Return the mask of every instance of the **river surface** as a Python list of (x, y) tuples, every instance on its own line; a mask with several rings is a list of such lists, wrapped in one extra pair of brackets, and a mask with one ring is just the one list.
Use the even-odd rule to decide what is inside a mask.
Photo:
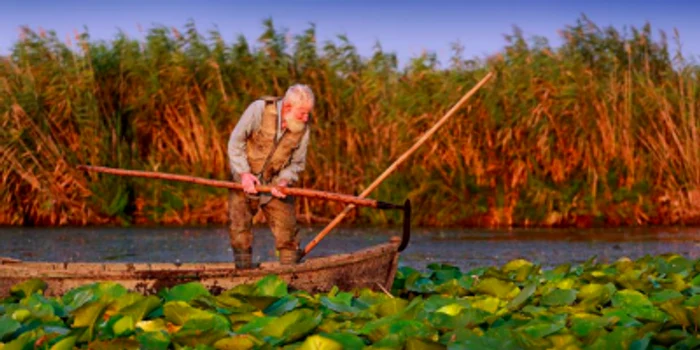
[[(667, 227), (662, 228), (568, 229), (515, 229), (511, 230), (414, 228), (409, 246), (401, 255), (400, 264), (425, 271), (429, 263), (445, 263), (460, 267), (463, 271), (482, 266), (500, 266), (513, 259), (522, 258), (540, 264), (546, 268), (565, 263), (579, 264), (596, 255), (599, 262), (611, 262), (622, 257), (635, 259), (648, 255), (675, 253), (694, 259), (700, 258), (700, 227)], [(79, 261), (102, 262), (183, 262), (232, 261), (232, 255), (225, 227), (181, 228), (35, 228), (11, 227), (0, 229), (0, 256), (30, 261), (50, 261), (65, 262)], [(400, 235), (400, 228), (336, 228), (318, 244), (308, 257), (350, 252), (385, 242), (393, 235)], [(255, 227), (254, 256), (255, 261), (275, 259), (271, 232), (265, 226)], [(306, 245), (323, 227), (302, 227), (300, 233), (302, 245)]]

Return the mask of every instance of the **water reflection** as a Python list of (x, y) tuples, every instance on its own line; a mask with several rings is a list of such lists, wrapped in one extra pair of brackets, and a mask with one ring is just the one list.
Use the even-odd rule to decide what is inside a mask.
[[(414, 229), (411, 243), (402, 255), (400, 263), (422, 270), (430, 263), (446, 263), (469, 269), (482, 266), (501, 265), (512, 259), (523, 258), (548, 267), (564, 263), (580, 263), (595, 255), (603, 262), (610, 262), (624, 256), (634, 259), (647, 255), (677, 253), (693, 259), (700, 259), (700, 228), (671, 228), (561, 229), (538, 230), (534, 229), (490, 230), (476, 229), (464, 230)], [(200, 228), (159, 228), (0, 228), (0, 256), (30, 261), (186, 262), (231, 261), (232, 253), (228, 243), (228, 235), (224, 227)], [(399, 228), (340, 228), (333, 231), (312, 251), (311, 256), (345, 253), (387, 241), (391, 235), (400, 235)], [(266, 227), (255, 228), (254, 254), (257, 261), (275, 259), (272, 235)], [(322, 227), (304, 227), (300, 233), (303, 245), (307, 244)]]

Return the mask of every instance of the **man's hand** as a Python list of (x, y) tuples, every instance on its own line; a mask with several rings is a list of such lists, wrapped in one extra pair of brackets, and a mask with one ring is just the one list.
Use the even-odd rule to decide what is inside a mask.
[(274, 196), (278, 198), (285, 198), (286, 196), (285, 194), (281, 192), (279, 188), (286, 188), (288, 184), (289, 183), (285, 180), (280, 180), (277, 185), (277, 186), (272, 188), (271, 193)]
[(253, 194), (257, 193), (257, 190), (255, 189), (255, 185), (260, 185), (259, 179), (250, 173), (244, 173), (242, 174), (241, 175), (241, 183), (245, 192), (248, 193)]

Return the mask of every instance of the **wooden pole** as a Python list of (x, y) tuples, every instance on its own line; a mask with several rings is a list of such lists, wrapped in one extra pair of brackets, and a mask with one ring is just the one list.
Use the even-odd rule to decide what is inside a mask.
[[(478, 90), (494, 75), (490, 71), (482, 80), (462, 97), (440, 120), (417, 141), (411, 148), (402, 155), (388, 168), (366, 189), (358, 196), (363, 199), (382, 182), (403, 162), (413, 153), (431, 136)], [(355, 207), (351, 203), (332, 221), (310, 242), (306, 246), (301, 254), (306, 255)]]
[[(148, 178), (168, 180), (198, 184), (207, 186), (242, 190), (243, 188), (240, 183), (229, 181), (215, 180), (197, 177), (157, 172), (121, 169), (97, 166), (78, 165), (78, 169), (116, 175)], [(392, 208), (401, 208), (402, 206), (370, 199), (335, 193), (306, 189), (289, 187), (285, 188), (280, 188), (280, 192), (288, 195), (305, 197), (350, 203), (353, 205), (383, 209)], [(270, 193), (274, 186), (256, 186), (257, 192)]]

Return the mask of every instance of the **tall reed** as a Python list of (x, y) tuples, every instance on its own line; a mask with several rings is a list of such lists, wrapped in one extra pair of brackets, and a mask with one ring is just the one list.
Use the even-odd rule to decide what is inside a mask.
[[(54, 33), (24, 29), (10, 56), (0, 61), (1, 166), (0, 223), (9, 225), (120, 224), (219, 224), (226, 221), (226, 191), (193, 185), (76, 172), (76, 163), (180, 173), (219, 179), (229, 179), (226, 151), (227, 138), (243, 110), (258, 96), (283, 93), (289, 83), (302, 82), (311, 85), (317, 96), (308, 166), (299, 186), (343, 193), (359, 193), (403, 152), (489, 70), (498, 74), (484, 89), (418, 152), (370, 196), (399, 203), (409, 197), (415, 205), (415, 224), (431, 226), (461, 225), (512, 226), (688, 224), (700, 222), (700, 66), (668, 48), (665, 36), (655, 41), (650, 24), (625, 35), (612, 28), (599, 28), (584, 17), (561, 31), (565, 44), (553, 48), (542, 38), (527, 39), (516, 29), (506, 40), (502, 52), (487, 58), (464, 58), (457, 44), (446, 68), (439, 65), (435, 54), (417, 56), (404, 68), (398, 66), (396, 56), (378, 46), (370, 57), (362, 57), (346, 36), (318, 44), (315, 26), (293, 36), (274, 27), (272, 19), (264, 20), (262, 34), (254, 44), (241, 37), (227, 44), (215, 30), (202, 35), (191, 21), (181, 29), (154, 26), (143, 41), (132, 39), (121, 33), (109, 42), (92, 40), (86, 32), (64, 43)], [(297, 201), (300, 220), (321, 221), (342, 210), (342, 204), (302, 199)], [(398, 213), (362, 209), (353, 219), (360, 223), (389, 223), (399, 219)]]

